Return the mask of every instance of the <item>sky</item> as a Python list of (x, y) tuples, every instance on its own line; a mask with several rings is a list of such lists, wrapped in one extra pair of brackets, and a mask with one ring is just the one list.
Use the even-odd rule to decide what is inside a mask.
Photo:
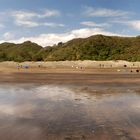
[(93, 35), (100, 34), (112, 36), (136, 36), (140, 35), (140, 0), (1, 0), (0, 5), (0, 43), (5, 42), (21, 43), (29, 40), (38, 44), (44, 47), (56, 44), (59, 42), (66, 42), (74, 38), (85, 38)]

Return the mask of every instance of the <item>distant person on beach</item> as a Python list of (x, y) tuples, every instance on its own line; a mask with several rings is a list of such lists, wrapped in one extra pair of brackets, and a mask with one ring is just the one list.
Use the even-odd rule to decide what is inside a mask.
[(20, 65), (18, 63), (17, 67), (18, 71), (20, 69)]
[(29, 65), (24, 65), (23, 68), (28, 69), (29, 69)]

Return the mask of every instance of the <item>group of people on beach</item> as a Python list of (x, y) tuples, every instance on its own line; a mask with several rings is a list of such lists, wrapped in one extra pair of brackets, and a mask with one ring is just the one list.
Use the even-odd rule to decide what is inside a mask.
[[(131, 69), (125, 64), (121, 67), (124, 68), (127, 73), (128, 71), (128, 70), (132, 73), (139, 73), (140, 71), (140, 69), (136, 69), (134, 63), (133, 66), (132, 65)], [(27, 64), (19, 64), (18, 62), (17, 67), (18, 71), (20, 69), (28, 69), (31, 67)], [(99, 64), (99, 68), (113, 68), (113, 65), (112, 64), (109, 66), (108, 67), (103, 64)], [(82, 66), (76, 66), (72, 65), (72, 68), (78, 69), (82, 70), (86, 68)], [(118, 72), (121, 72), (121, 69), (117, 69)], [(43, 67), (39, 64), (38, 67), (39, 68)], [(125, 69), (128, 68), (130, 69)]]
[[(132, 69), (130, 70), (131, 74), (133, 72), (139, 73), (140, 70), (138, 69)], [(127, 65), (124, 65), (124, 68), (127, 68)], [(133, 63), (133, 68), (135, 66)]]
[(22, 65), (18, 64), (17, 67), (17, 69), (29, 69), (29, 65)]

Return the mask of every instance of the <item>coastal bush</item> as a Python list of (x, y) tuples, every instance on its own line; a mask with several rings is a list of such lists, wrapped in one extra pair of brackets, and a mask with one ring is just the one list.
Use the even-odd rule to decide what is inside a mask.
[(86, 38), (82, 39), (83, 38), (74, 39), (65, 43), (59, 42), (58, 45), (50, 46), (48, 46), (44, 48), (35, 43), (28, 41), (25, 42), (20, 44), (8, 43), (4, 43), (0, 44), (0, 61), (15, 61), (19, 62), (28, 61), (55, 61), (76, 60), (105, 60), (119, 60), (136, 61), (140, 61), (140, 37), (120, 37), (110, 36), (97, 35)]

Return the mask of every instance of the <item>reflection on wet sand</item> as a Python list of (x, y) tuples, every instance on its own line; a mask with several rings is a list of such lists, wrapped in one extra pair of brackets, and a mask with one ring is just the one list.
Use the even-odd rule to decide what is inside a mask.
[(3, 140), (56, 140), (94, 140), (92, 139), (101, 140), (140, 140), (140, 93), (138, 95), (139, 87), (95, 87), (65, 86), (47, 85), (27, 84), (2, 85), (1, 83), (0, 88), (0, 139)]

